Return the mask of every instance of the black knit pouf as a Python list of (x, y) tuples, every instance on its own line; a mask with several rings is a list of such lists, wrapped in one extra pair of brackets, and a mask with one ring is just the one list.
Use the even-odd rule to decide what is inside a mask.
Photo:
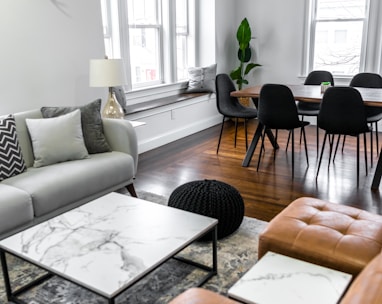
[[(170, 196), (168, 203), (169, 206), (218, 219), (218, 239), (222, 238), (232, 233), (241, 225), (244, 214), (244, 202), (239, 192), (234, 187), (222, 182), (214, 180), (199, 180), (187, 183), (180, 186), (175, 189)], [(205, 241), (213, 239), (211, 234), (199, 240)]]

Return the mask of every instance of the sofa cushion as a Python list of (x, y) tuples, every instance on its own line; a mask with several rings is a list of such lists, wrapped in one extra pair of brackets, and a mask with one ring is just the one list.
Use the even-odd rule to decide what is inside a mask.
[(111, 191), (116, 190), (126, 185), (133, 180), (134, 168), (134, 162), (132, 156), (121, 152), (106, 152), (108, 153), (92, 154), (88, 159), (70, 161), (39, 168), (30, 168), (24, 173), (8, 179), (2, 182), (29, 193), (32, 198), (35, 216), (40, 216), (79, 201), (85, 202)]
[(60, 116), (71, 112), (77, 109), (81, 110), (81, 115), (82, 127), (85, 144), (87, 149), (90, 154), (97, 153), (110, 152), (111, 150), (108, 144), (104, 135), (103, 128), (102, 120), (100, 112), (101, 104), (101, 99), (94, 100), (95, 101), (83, 106), (79, 107), (42, 107), (41, 112), (43, 117), (47, 118)]
[(0, 121), (0, 181), (13, 176), (21, 173), (26, 170), (26, 166), (21, 151), (16, 130), (16, 126), (15, 121), (13, 116), (10, 116), (1, 120)]
[(86, 158), (88, 157), (88, 152), (84, 143), (81, 125), (81, 114), (79, 110), (77, 110), (62, 116), (53, 118), (39, 119), (26, 119), (26, 123), (31, 137), (34, 155), (35, 159), (33, 167), (40, 167), (50, 165), (55, 163)]
[(3, 233), (14, 229), (20, 226), (31, 223), (33, 220), (33, 209), (32, 200), (28, 193), (20, 189), (1, 183), (0, 186), (0, 232)]

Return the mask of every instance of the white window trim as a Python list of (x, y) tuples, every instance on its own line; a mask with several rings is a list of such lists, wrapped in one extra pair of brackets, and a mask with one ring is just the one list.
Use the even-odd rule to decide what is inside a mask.
[[(368, 0), (368, 16), (365, 22), (364, 30), (368, 34), (364, 34), (364, 40), (361, 51), (360, 72), (373, 72), (381, 74), (382, 70), (382, 18), (380, 18), (382, 11), (382, 4), (380, 0)], [(312, 28), (315, 5), (315, 0), (305, 1), (304, 41), (303, 39), (303, 53), (301, 65), (300, 78), (305, 78), (309, 72), (313, 65), (313, 51), (312, 51), (314, 40), (314, 31)], [(337, 84), (349, 81), (352, 76), (342, 76), (334, 75)]]
[[(112, 20), (114, 26), (120, 27), (118, 31), (113, 31), (113, 48), (115, 48), (117, 43), (122, 58), (123, 58), (127, 71), (127, 77), (128, 85), (125, 86), (127, 98), (134, 98), (134, 103), (141, 102), (160, 97), (177, 94), (183, 90), (187, 85), (187, 81), (176, 81), (177, 77), (176, 58), (176, 38), (175, 18), (169, 18), (166, 14), (165, 10), (161, 11), (163, 20), (170, 20), (170, 22), (163, 22), (163, 28), (166, 30), (160, 31), (161, 54), (160, 60), (164, 63), (160, 72), (160, 79), (164, 79), (162, 83), (161, 81), (153, 82), (150, 86), (145, 85), (132, 87), (130, 56), (129, 53), (129, 40), (128, 35), (129, 25), (127, 19), (120, 15), (118, 21)], [(195, 22), (191, 22), (195, 17), (195, 4), (195, 0), (190, 0), (189, 11), (189, 25), (191, 41), (190, 46), (195, 48)], [(114, 1), (119, 7), (127, 16), (127, 3), (123, 0)], [(189, 65), (193, 66), (195, 62), (195, 51), (189, 52)], [(161, 0), (163, 6), (169, 6), (175, 4), (177, 0)], [(167, 10), (172, 14), (176, 14), (171, 10)], [(172, 40), (170, 36), (175, 38)], [(170, 44), (170, 47), (165, 46)]]

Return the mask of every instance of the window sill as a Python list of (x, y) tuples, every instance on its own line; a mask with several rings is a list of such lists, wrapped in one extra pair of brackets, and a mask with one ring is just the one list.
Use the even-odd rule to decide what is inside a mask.
[(126, 107), (126, 111), (125, 115), (133, 114), (153, 109), (172, 104), (183, 101), (202, 96), (208, 95), (211, 93), (180, 93), (182, 94), (178, 94), (160, 98), (153, 100), (148, 101), (134, 104)]

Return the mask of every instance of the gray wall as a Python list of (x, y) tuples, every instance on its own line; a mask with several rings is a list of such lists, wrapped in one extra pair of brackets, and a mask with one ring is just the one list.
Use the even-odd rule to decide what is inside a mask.
[(237, 67), (238, 63), (237, 54), (237, 50), (236, 31), (242, 19), (246, 16), (251, 26), (253, 39), (251, 44), (255, 52), (253, 61), (262, 64), (262, 67), (254, 69), (248, 78), (251, 85), (267, 82), (301, 83), (301, 66), (303, 53), (304, 19), (306, 0), (290, 0), (286, 1), (280, 0), (219, 0), (216, 6), (216, 56), (218, 64), (218, 72), (228, 72)]
[(104, 57), (100, 5), (99, 1), (91, 0), (67, 0), (63, 1), (43, 0), (2, 0), (0, 4), (0, 36), (2, 40), (0, 50), (0, 115), (27, 110), (46, 105), (76, 105), (85, 104), (99, 96), (105, 94), (103, 89), (89, 88), (88, 73), (90, 58), (100, 58)]
[[(107, 94), (106, 90), (97, 88), (88, 88), (88, 66), (90, 58), (103, 58), (103, 43), (100, 4), (98, 0), (65, 0), (60, 1), (48, 0), (1, 0), (0, 5), (0, 33), (2, 40), (0, 51), (0, 115), (47, 105), (75, 105), (84, 104), (98, 97), (105, 98)], [(231, 71), (238, 63), (236, 56), (237, 49), (236, 30), (241, 20), (247, 16), (256, 39), (251, 42), (256, 52), (256, 61), (264, 65), (250, 74), (250, 84), (270, 82), (291, 83), (301, 83), (303, 53), (304, 47), (305, 6), (308, 0), (197, 0), (205, 4), (203, 18), (212, 24), (203, 24), (199, 28), (206, 40), (199, 50), (199, 64), (210, 64), (216, 58), (219, 73)], [(381, 72), (381, 54), (373, 52), (368, 67), (373, 66), (377, 72)], [(375, 34), (376, 48), (370, 50), (380, 49), (381, 41), (380, 35), (382, 20), (372, 26), (376, 27)], [(382, 13), (382, 7), (377, 0), (371, 0), (374, 10)]]

